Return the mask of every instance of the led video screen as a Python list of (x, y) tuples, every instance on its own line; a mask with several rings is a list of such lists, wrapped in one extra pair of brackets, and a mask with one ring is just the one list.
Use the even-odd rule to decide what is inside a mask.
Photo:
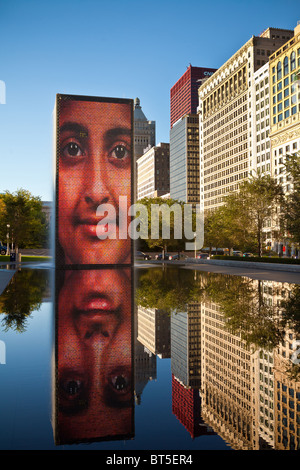
[(132, 438), (134, 434), (134, 415), (133, 342), (132, 318), (133, 314), (133, 278), (132, 267), (111, 268), (56, 270), (56, 294), (55, 298), (56, 312), (55, 355), (53, 374), (53, 426), (56, 445), (72, 444), (77, 443)]
[(129, 209), (132, 203), (133, 189), (133, 100), (127, 99), (106, 98), (59, 94), (56, 98), (55, 115), (56, 172), (55, 179), (56, 204), (55, 255), (56, 267), (64, 266), (97, 265), (130, 265), (132, 261), (132, 242), (128, 234), (128, 227), (130, 223)]

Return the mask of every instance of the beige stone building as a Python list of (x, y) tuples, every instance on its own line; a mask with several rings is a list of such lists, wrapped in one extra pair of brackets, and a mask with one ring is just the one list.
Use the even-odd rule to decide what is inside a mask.
[[(198, 92), (199, 98), (199, 136), (200, 158), (200, 197), (205, 211), (217, 208), (223, 203), (223, 198), (231, 192), (238, 190), (241, 182), (249, 177), (253, 168), (253, 162), (256, 157), (256, 139), (254, 140), (255, 129), (252, 128), (253, 122), (252, 116), (258, 112), (252, 89), (255, 72), (268, 62), (270, 56), (289, 40), (293, 37), (293, 31), (273, 28), (268, 28), (259, 36), (253, 36), (226, 62), (209, 78), (201, 85)], [(269, 104), (269, 96), (263, 96), (264, 107)]]
[[(285, 167), (286, 156), (300, 151), (300, 88), (298, 79), (300, 68), (300, 24), (298, 24), (294, 31), (294, 36), (277, 50), (270, 58), (269, 71), (270, 69), (270, 120), (271, 126), (270, 130), (271, 150), (271, 169), (272, 175), (283, 188), (285, 194), (289, 194), (293, 189), (290, 175), (286, 174)], [(280, 239), (275, 249), (280, 253), (287, 254), (293, 254), (293, 247), (288, 247), (288, 239)]]
[(169, 143), (159, 143), (159, 144), (148, 149), (137, 161), (137, 199), (140, 199), (144, 197), (153, 197), (162, 196), (170, 192), (170, 148)]

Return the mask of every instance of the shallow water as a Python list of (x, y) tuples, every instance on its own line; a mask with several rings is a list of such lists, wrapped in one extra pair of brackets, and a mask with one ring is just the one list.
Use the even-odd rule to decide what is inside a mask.
[[(54, 276), (53, 269), (23, 269), (17, 272), (0, 297), (0, 450), (30, 449), (173, 450), (291, 450), (300, 448), (300, 385), (299, 360), (295, 350), (300, 347), (299, 285), (269, 281), (257, 281), (244, 277), (173, 268), (137, 268), (124, 274), (115, 271), (72, 273), (65, 280)], [(87, 290), (96, 290), (92, 303), (81, 304)], [(121, 304), (108, 313), (99, 315), (111, 300)], [(104, 306), (104, 295), (100, 287), (108, 292)]]

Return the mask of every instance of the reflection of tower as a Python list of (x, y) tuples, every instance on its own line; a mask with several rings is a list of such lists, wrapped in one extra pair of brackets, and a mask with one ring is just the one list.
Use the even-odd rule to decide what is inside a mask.
[(200, 314), (201, 310), (201, 304), (197, 302), (187, 304), (187, 312), (177, 312), (172, 314), (171, 319), (171, 366), (172, 372), (176, 378), (188, 387), (200, 388), (201, 378), (201, 318)]
[(200, 362), (201, 354), (201, 325), (200, 308), (201, 304), (198, 302), (190, 302), (187, 307), (187, 311), (183, 312), (173, 313), (171, 317), (171, 359), (172, 381), (172, 410), (174, 414), (190, 433), (192, 438), (209, 433), (208, 427), (204, 426), (201, 417), (201, 402), (199, 393), (201, 376), (201, 366)]
[[(274, 372), (274, 351), (259, 349), (252, 356), (252, 361), (253, 379), (255, 386), (255, 408), (254, 413), (255, 419), (256, 435), (259, 440), (255, 443), (257, 448), (261, 449), (267, 447), (274, 448), (275, 416), (276, 413), (274, 407), (275, 395)], [(271, 307), (276, 304), (274, 296), (273, 281), (257, 281), (258, 293), (263, 304)]]
[(226, 321), (218, 305), (211, 302), (204, 302), (202, 306), (202, 357), (201, 361), (202, 367), (202, 415), (205, 421), (226, 441), (236, 450), (251, 450), (253, 438), (253, 419), (251, 405), (251, 356), (249, 350), (239, 336), (231, 333), (225, 326)]
[(199, 390), (186, 387), (176, 379), (172, 373), (172, 412), (184, 426), (190, 434), (192, 438), (202, 435), (215, 434), (208, 426), (204, 424), (201, 418), (201, 400)]
[[(299, 364), (295, 363), (295, 359), (294, 354), (299, 347), (299, 344), (295, 349), (294, 342), (299, 340), (299, 335), (293, 330), (286, 327), (284, 339), (274, 353), (274, 389), (275, 401), (274, 405), (275, 409), (275, 446), (276, 450), (300, 450), (300, 387)], [(291, 299), (294, 295), (293, 291), (295, 287), (287, 283), (277, 283), (273, 282), (273, 302), (281, 308), (285, 301)], [(296, 375), (293, 375), (293, 371), (296, 371)]]
[(135, 98), (134, 103), (134, 155), (135, 161), (141, 156), (143, 155), (146, 148), (151, 147), (155, 145), (155, 121), (149, 121), (144, 114), (141, 107), (139, 98)]
[(135, 308), (134, 323), (134, 348), (135, 370), (135, 398), (136, 404), (141, 404), (141, 399), (142, 393), (148, 382), (156, 379), (156, 356), (151, 353), (145, 349), (144, 345), (140, 343), (137, 338), (137, 308)]
[(159, 356), (161, 358), (166, 358), (170, 357), (170, 318), (168, 314), (161, 310), (150, 308), (145, 308), (138, 305), (138, 316), (137, 335), (137, 339), (152, 353)]

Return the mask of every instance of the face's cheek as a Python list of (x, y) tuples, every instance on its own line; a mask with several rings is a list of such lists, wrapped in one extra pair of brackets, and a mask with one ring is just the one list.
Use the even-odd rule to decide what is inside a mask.
[(80, 191), (80, 180), (75, 175), (63, 170), (60, 175), (59, 184), (59, 213), (60, 225), (65, 225), (66, 229), (70, 228), (69, 226), (73, 217)]

